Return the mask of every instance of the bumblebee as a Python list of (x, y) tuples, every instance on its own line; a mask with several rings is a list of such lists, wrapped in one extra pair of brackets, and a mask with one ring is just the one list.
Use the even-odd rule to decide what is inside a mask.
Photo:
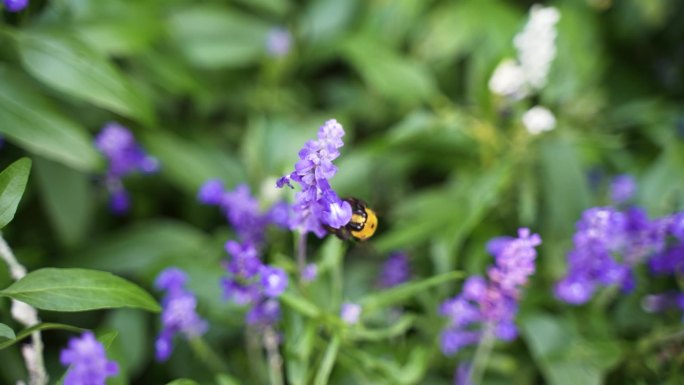
[(370, 238), (376, 231), (378, 223), (378, 219), (376, 214), (372, 209), (368, 208), (366, 203), (356, 198), (349, 197), (342, 199), (351, 205), (352, 211), (352, 217), (348, 224), (338, 229), (327, 227), (328, 231), (334, 234), (339, 238), (345, 240), (354, 239), (360, 241), (364, 241)]

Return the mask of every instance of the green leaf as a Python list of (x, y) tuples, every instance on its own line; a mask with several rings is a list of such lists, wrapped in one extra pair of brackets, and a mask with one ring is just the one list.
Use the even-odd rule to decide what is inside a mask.
[(314, 385), (327, 385), (329, 380), (330, 375), (335, 364), (336, 359), (339, 349), (341, 341), (340, 337), (336, 334), (334, 334), (325, 352), (323, 359), (321, 363), (314, 379)]
[(385, 98), (409, 104), (413, 104), (427, 100), (437, 92), (436, 83), (428, 69), (419, 63), (411, 61), (388, 49), (386, 45), (368, 33), (358, 35), (345, 43), (343, 49), (344, 56), (361, 75), (370, 88), (378, 92)]
[(27, 158), (22, 158), (13, 163), (0, 173), (0, 229), (7, 225), (13, 219), (27, 183), (31, 167), (31, 160)]
[(566, 138), (553, 138), (542, 143), (540, 162), (542, 166), (542, 184), (545, 190), (545, 196), (543, 200), (546, 204), (546, 210), (545, 214), (549, 221), (544, 224), (555, 234), (569, 234), (573, 232), (575, 222), (579, 219), (581, 212), (589, 206), (589, 191), (586, 178), (576, 151)]
[(90, 179), (88, 175), (48, 160), (37, 157), (35, 167), (35, 175), (39, 186), (38, 191), (51, 221), (52, 227), (59, 235), (61, 240), (67, 245), (77, 245), (83, 240), (91, 226), (94, 205)]
[(15, 344), (28, 337), (35, 331), (52, 330), (65, 330), (79, 333), (84, 331), (84, 329), (69, 325), (54, 323), (41, 323), (25, 329), (18, 333), (14, 339), (0, 343), (0, 350), (4, 349)]
[(173, 381), (166, 384), (167, 385), (199, 385), (198, 383), (193, 380), (187, 379), (181, 378), (183, 379), (177, 379)]
[(16, 336), (13, 330), (8, 325), (1, 323), (0, 324), (0, 338), (3, 338), (12, 340), (16, 339)]
[(578, 335), (576, 329), (565, 319), (543, 314), (535, 314), (521, 320), (521, 331), (530, 348), (532, 355), (540, 368), (547, 383), (552, 385), (601, 384), (604, 374), (618, 362), (621, 352), (618, 346), (610, 340), (602, 341), (595, 340), (589, 341), (582, 338)]
[(93, 246), (79, 253), (69, 260), (69, 265), (109, 271), (124, 274), (139, 274), (143, 271), (162, 265), (168, 265), (171, 257), (198, 258), (202, 255), (203, 248), (209, 241), (208, 237), (196, 228), (185, 223), (168, 220), (157, 220), (146, 222), (140, 222), (130, 226), (122, 231), (111, 234), (104, 238), (96, 240)]
[(370, 311), (379, 308), (390, 306), (404, 301), (431, 287), (439, 285), (446, 282), (463, 278), (465, 273), (458, 271), (451, 272), (431, 277), (420, 281), (405, 283), (377, 293), (370, 294), (361, 299), (359, 303), (362, 307), (364, 311)]
[(112, 344), (115, 340), (119, 333), (117, 330), (111, 330), (105, 332), (101, 334), (98, 333), (97, 339), (100, 341), (107, 350), (110, 349), (110, 348)]
[(388, 327), (380, 329), (368, 329), (362, 328), (358, 329), (354, 328), (350, 330), (350, 338), (355, 340), (364, 341), (378, 341), (385, 340), (404, 334), (407, 330), (413, 326), (416, 318), (414, 315), (403, 315), (400, 319)]
[(0, 131), (11, 141), (30, 152), (46, 157), (83, 171), (91, 171), (97, 169), (102, 161), (85, 129), (60, 114), (35, 86), (20, 73), (0, 66), (0, 122)]
[(151, 106), (115, 66), (103, 55), (78, 39), (52, 31), (40, 32), (22, 32), (16, 36), (23, 65), (28, 72), (41, 81), (59, 91), (87, 102), (137, 120), (147, 125), (153, 125), (155, 120)]
[(319, 308), (311, 302), (301, 297), (287, 293), (284, 293), (279, 297), (282, 303), (297, 311), (302, 314), (312, 318), (315, 318), (319, 316), (320, 312)]
[(190, 62), (199, 67), (214, 69), (219, 68), (245, 66), (259, 59), (265, 53), (266, 38), (271, 26), (260, 20), (249, 15), (216, 5), (196, 5), (177, 11), (171, 15), (168, 21), (168, 29), (175, 43)]
[(150, 295), (138, 286), (124, 279), (110, 273), (92, 270), (76, 269), (43, 268), (32, 272), (0, 292), (0, 296), (9, 297), (26, 303), (42, 310), (61, 311), (68, 312), (110, 308), (129, 307), (158, 312), (161, 308)]
[(218, 178), (224, 181), (230, 186), (244, 180), (244, 174), (238, 162), (232, 157), (217, 147), (209, 144), (200, 145), (168, 133), (155, 132), (142, 135), (142, 140), (149, 151), (157, 157), (162, 165), (161, 172), (179, 187), (191, 194), (195, 195), (201, 185), (209, 179)]

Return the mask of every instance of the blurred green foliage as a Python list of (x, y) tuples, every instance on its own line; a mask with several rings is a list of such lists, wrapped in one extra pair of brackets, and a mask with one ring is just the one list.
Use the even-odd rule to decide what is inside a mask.
[[(200, 311), (213, 325), (206, 339), (223, 366), (209, 371), (197, 345), (179, 343), (169, 364), (154, 364), (151, 347), (159, 324), (155, 315), (123, 310), (68, 314), (41, 312), (42, 320), (119, 332), (109, 350), (125, 372), (108, 383), (163, 384), (176, 379), (173, 384), (253, 384), (267, 382), (262, 354), (243, 325), (244, 310), (222, 300), (219, 285), (224, 242), (233, 234), (217, 211), (196, 203), (197, 188), (208, 178), (221, 178), (231, 188), (246, 181), (265, 205), (273, 200), (274, 179), (290, 171), (303, 144), (327, 118), (337, 118), (347, 131), (333, 187), (343, 196), (352, 195), (366, 200), (380, 215), (378, 235), (365, 244), (343, 245), (336, 240), (310, 241), (310, 259), (320, 263), (320, 278), (311, 286), (309, 298), (285, 297), (282, 330), (285, 375), (291, 384), (442, 384), (451, 382), (455, 366), (468, 354), (443, 358), (436, 341), (444, 322), (435, 312), (440, 302), (458, 292), (455, 269), (476, 274), (492, 261), (483, 248), (487, 240), (528, 225), (544, 239), (537, 270), (520, 313), (521, 337), (514, 343), (497, 345), (487, 368), (485, 384), (679, 384), (682, 380), (681, 321), (674, 315), (647, 315), (639, 307), (642, 288), (621, 301), (571, 308), (556, 301), (551, 294), (552, 283), (563, 275), (575, 222), (583, 209), (606, 203), (606, 176), (632, 172), (640, 182), (638, 201), (653, 216), (684, 209), (684, 23), (684, 3), (677, 0), (560, 0), (549, 2), (560, 10), (556, 56), (547, 85), (533, 101), (551, 108), (558, 121), (556, 130), (534, 137), (519, 122), (530, 101), (510, 105), (490, 92), (486, 84), (501, 59), (514, 56), (513, 36), (525, 25), (530, 0), (346, 0), (107, 0), (32, 0), (28, 9), (18, 14), (2, 12), (0, 26), (0, 132), (7, 141), (0, 154), (3, 168), (23, 155), (33, 159), (34, 169), (14, 221), (4, 229), (4, 236), (30, 271), (43, 267), (93, 268), (118, 273), (148, 288), (160, 269), (174, 264), (189, 272), (191, 289), (199, 295)], [(134, 201), (131, 214), (119, 218), (108, 213), (102, 175), (106, 164), (92, 144), (95, 133), (108, 121), (117, 121), (132, 129), (147, 150), (161, 161), (161, 174), (125, 180)], [(405, 292), (378, 293), (374, 279), (382, 259), (393, 249), (410, 253), (415, 278)], [(343, 299), (373, 304), (364, 315), (364, 328), (344, 329), (334, 318)], [(293, 269), (291, 235), (276, 231), (269, 236), (268, 260)], [(18, 347), (0, 351), (0, 383), (13, 384), (24, 375)], [(266, 38), (278, 26), (293, 34), (290, 52), (280, 58), (267, 53)], [(54, 379), (62, 375), (56, 356), (68, 335), (49, 331), (46, 337), (48, 368)], [(0, 301), (0, 321), (12, 326), (8, 301)], [(11, 284), (5, 266), (0, 264), (0, 288)], [(0, 338), (11, 336), (0, 323)]]

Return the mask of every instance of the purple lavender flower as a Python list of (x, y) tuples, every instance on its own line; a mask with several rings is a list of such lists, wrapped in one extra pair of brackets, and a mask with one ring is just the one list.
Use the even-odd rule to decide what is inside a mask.
[(665, 235), (664, 226), (660, 221), (650, 221), (642, 209), (632, 208), (624, 213), (610, 207), (597, 207), (586, 210), (577, 225), (577, 231), (573, 238), (574, 247), (568, 254), (568, 274), (556, 284), (555, 293), (557, 298), (571, 304), (581, 304), (591, 299), (596, 289), (602, 286), (617, 285), (624, 291), (630, 291), (635, 285), (633, 266), (644, 261), (650, 255), (663, 248)]
[(187, 338), (199, 336), (205, 333), (208, 327), (207, 322), (201, 318), (196, 312), (197, 302), (196, 297), (184, 288), (187, 281), (187, 276), (183, 271), (177, 268), (167, 268), (159, 274), (156, 280), (155, 285), (158, 289), (167, 291), (162, 301), (163, 308), (161, 317), (162, 325), (162, 330), (155, 343), (156, 357), (157, 361), (166, 361), (172, 352), (173, 348), (173, 338), (176, 334), (181, 333)]
[(314, 280), (317, 276), (318, 272), (317, 264), (311, 263), (306, 265), (301, 274), (302, 281), (306, 282), (310, 282)]
[(105, 385), (107, 377), (114, 376), (120, 371), (116, 362), (107, 360), (106, 353), (104, 347), (100, 342), (96, 340), (92, 332), (86, 332), (79, 338), (71, 338), (67, 348), (62, 350), (60, 354), (60, 361), (63, 366), (70, 366), (64, 380), (64, 385)]
[(216, 179), (213, 179), (206, 182), (200, 189), (198, 193), (198, 200), (204, 204), (215, 205), (219, 206), (223, 211), (228, 221), (236, 232), (241, 240), (249, 242), (257, 245), (261, 243), (265, 229), (270, 220), (269, 214), (261, 212), (258, 200), (251, 195), (249, 187), (244, 184), (239, 185), (232, 191), (225, 190), (221, 181)]
[(254, 245), (248, 242), (239, 243), (234, 241), (227, 241), (226, 246), (227, 252), (231, 255), (231, 259), (226, 265), (226, 269), (230, 276), (221, 279), (224, 296), (239, 305), (247, 305), (251, 306), (246, 315), (246, 323), (251, 324), (257, 324), (262, 325), (275, 323), (279, 318), (280, 310), (277, 298), (286, 290), (289, 280), (285, 271), (279, 268), (263, 264), (259, 258), (257, 249)]
[(111, 195), (110, 207), (115, 214), (124, 214), (129, 209), (129, 199), (122, 182), (122, 178), (133, 172), (152, 173), (157, 171), (159, 167), (157, 159), (148, 155), (136, 141), (131, 132), (126, 128), (116, 123), (108, 123), (97, 136), (95, 140), (95, 145), (105, 156), (108, 160), (109, 166), (106, 176), (106, 185)]
[(292, 38), (290, 32), (283, 28), (274, 28), (268, 33), (267, 38), (266, 47), (269, 54), (274, 57), (280, 57), (284, 56), (288, 54), (290, 50)]
[(278, 297), (284, 292), (288, 285), (288, 277), (284, 270), (276, 267), (264, 266), (261, 270), (261, 284), (263, 288), (263, 292), (266, 297)]
[(29, 1), (27, 0), (3, 0), (4, 4), (7, 11), (12, 12), (17, 12), (21, 11), (28, 6)]
[(517, 337), (517, 329), (514, 322), (522, 287), (528, 283), (529, 276), (534, 273), (537, 254), (535, 247), (542, 243), (538, 234), (531, 234), (527, 228), (521, 228), (518, 232), (518, 238), (497, 238), (489, 243), (487, 247), (495, 257), (495, 264), (487, 270), (487, 279), (479, 276), (470, 277), (464, 284), (462, 293), (442, 303), (439, 310), (440, 314), (448, 318), (450, 322), (441, 335), (441, 346), (444, 354), (451, 355), (465, 347), (477, 343), (482, 337), (483, 333), (491, 333), (499, 339), (509, 341)]
[(271, 325), (277, 323), (280, 318), (280, 306), (278, 301), (274, 299), (269, 299), (267, 298), (257, 303), (250, 309), (246, 315), (246, 323), (250, 325)]
[(454, 385), (473, 385), (470, 375), (471, 369), (471, 364), (466, 362), (461, 362), (458, 366), (455, 374)]
[(663, 237), (661, 246), (652, 256), (648, 262), (651, 272), (656, 275), (666, 275), (681, 274), (684, 270), (684, 212), (679, 212), (658, 220), (658, 229), (662, 231)]
[(359, 304), (351, 303), (347, 302), (347, 303), (342, 304), (340, 314), (341, 319), (347, 324), (352, 325), (358, 323), (362, 310), (361, 306)]
[(296, 201), (293, 207), (295, 214), (293, 227), (303, 233), (312, 232), (320, 238), (326, 234), (325, 226), (339, 228), (347, 224), (351, 218), (351, 207), (349, 203), (340, 199), (336, 192), (331, 188), (329, 181), (335, 174), (337, 169), (332, 162), (340, 155), (339, 150), (343, 145), (344, 130), (336, 120), (332, 119), (319, 128), (318, 139), (308, 141), (299, 153), (300, 160), (295, 164), (295, 170), (288, 176), (280, 178), (277, 183), (278, 188), (287, 185), (292, 187), (292, 180), (301, 186), (301, 190), (296, 194)]
[(636, 182), (633, 176), (627, 174), (623, 174), (618, 176), (613, 179), (611, 184), (610, 191), (610, 195), (611, 199), (614, 204), (620, 204), (632, 199), (636, 191), (637, 187)]
[(385, 288), (389, 288), (406, 282), (410, 277), (410, 267), (408, 255), (404, 253), (398, 252), (390, 255), (382, 266), (378, 279), (378, 286)]

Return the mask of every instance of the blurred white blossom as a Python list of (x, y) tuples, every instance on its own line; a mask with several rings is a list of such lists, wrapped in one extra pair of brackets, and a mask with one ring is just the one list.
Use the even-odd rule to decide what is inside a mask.
[(555, 42), (557, 34), (555, 27), (560, 18), (560, 13), (555, 7), (544, 7), (537, 4), (531, 7), (529, 21), (521, 32), (514, 37), (514, 44), (518, 51), (518, 59), (529, 85), (536, 89), (542, 88), (546, 83), (547, 76), (552, 62), (556, 55), (556, 49)]
[(526, 96), (527, 92), (525, 75), (522, 67), (515, 62), (515, 60), (507, 59), (499, 64), (489, 81), (489, 88), (493, 93), (515, 99), (520, 99)]
[(530, 9), (529, 19), (523, 30), (515, 36), (513, 41), (518, 53), (517, 62), (511, 59), (507, 59), (500, 63), (489, 82), (489, 88), (494, 93), (516, 99), (524, 98), (530, 90), (538, 90), (544, 87), (546, 83), (551, 64), (556, 55), (556, 48), (555, 43), (557, 32), (555, 27), (560, 18), (560, 13), (555, 7), (544, 7), (537, 4)]
[(522, 117), (522, 121), (527, 130), (533, 135), (537, 135), (543, 132), (553, 130), (556, 125), (556, 119), (552, 112), (546, 108), (541, 106), (535, 106), (528, 110)]

